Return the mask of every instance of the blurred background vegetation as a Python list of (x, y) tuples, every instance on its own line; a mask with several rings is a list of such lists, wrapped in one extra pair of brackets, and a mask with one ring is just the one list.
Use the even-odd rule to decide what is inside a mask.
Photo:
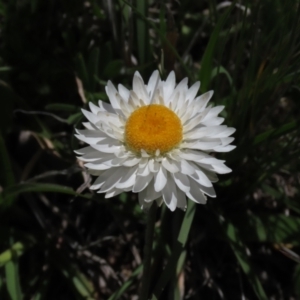
[[(149, 74), (163, 62), (165, 74), (174, 69), (178, 80), (188, 76), (191, 84), (198, 79), (202, 82), (201, 92), (214, 89), (213, 103), (225, 105), (226, 124), (237, 128), (235, 135), (237, 148), (233, 152), (219, 155), (234, 171), (221, 177), (216, 187), (218, 198), (209, 200), (206, 206), (198, 205), (185, 249), (180, 249), (174, 272), (159, 299), (290, 299), (300, 299), (300, 200), (299, 196), (300, 164), (299, 118), (300, 113), (300, 6), (297, 0), (231, 1), (207, 0), (203, 1), (107, 0), (73, 1), (41, 0), (0, 0), (0, 299), (64, 300), (69, 299), (136, 299), (140, 278), (145, 216), (139, 207), (136, 194), (123, 194), (112, 199), (106, 199), (88, 189), (92, 179), (84, 170), (82, 163), (76, 160), (73, 150), (83, 147), (74, 137), (74, 127), (80, 128), (82, 120), (80, 108), (85, 107), (89, 101), (108, 100), (103, 88), (108, 80), (130, 87), (133, 73), (138, 69), (147, 82)], [(184, 214), (181, 210), (173, 213), (161, 208), (161, 220), (157, 224), (153, 278), (158, 278), (167, 259), (171, 256)], [(160, 283), (154, 280), (150, 287), (157, 290)]]

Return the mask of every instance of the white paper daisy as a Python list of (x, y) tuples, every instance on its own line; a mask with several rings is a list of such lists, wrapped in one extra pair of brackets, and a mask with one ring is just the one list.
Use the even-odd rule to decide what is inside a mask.
[(131, 191), (138, 194), (140, 206), (144, 209), (149, 208), (155, 199), (160, 205), (162, 201), (173, 211), (177, 208), (186, 209), (186, 196), (197, 203), (206, 204), (206, 195), (216, 197), (212, 182), (218, 181), (216, 173), (223, 174), (231, 171), (222, 161), (210, 156), (210, 152), (228, 152), (236, 147), (229, 144), (235, 139), (229, 136), (236, 130), (225, 125), (220, 125), (224, 119), (218, 116), (225, 106), (206, 107), (213, 94), (212, 90), (196, 98), (200, 85), (198, 81), (189, 88), (187, 77), (176, 86), (174, 71), (170, 73), (166, 81), (161, 81), (158, 71), (153, 71), (147, 86), (138, 72), (134, 74), (132, 91), (118, 84), (118, 91), (109, 80), (105, 89), (111, 104), (99, 101), (99, 106), (89, 103), (91, 112), (82, 110), (89, 122), (83, 123), (85, 130), (77, 130), (76, 138), (90, 145), (75, 152), (85, 161), (85, 166), (92, 175), (98, 176), (91, 188), (101, 193), (106, 193), (105, 198), (113, 197), (125, 191)]

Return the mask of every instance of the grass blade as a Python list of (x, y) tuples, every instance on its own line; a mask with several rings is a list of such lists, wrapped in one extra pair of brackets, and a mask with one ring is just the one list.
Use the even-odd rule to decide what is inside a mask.
[(12, 259), (5, 264), (5, 269), (6, 281), (7, 289), (8, 293), (11, 298), (11, 300), (23, 300), (22, 296), (20, 283), (18, 267), (18, 262), (14, 259)]
[(234, 7), (236, 2), (235, 0), (223, 15), (218, 22), (211, 36), (202, 59), (200, 72), (198, 77), (201, 82), (201, 92), (203, 92), (207, 91), (208, 87), (211, 77), (212, 72), (213, 56), (215, 51), (217, 47), (217, 43), (219, 38), (220, 31), (221, 31), (230, 13)]
[(188, 235), (193, 221), (196, 208), (196, 204), (189, 199), (187, 209), (184, 216), (178, 237), (177, 242), (174, 247), (174, 249), (170, 258), (162, 274), (158, 280), (153, 293), (151, 300), (155, 300), (160, 299), (161, 293), (170, 279), (171, 279), (174, 274), (176, 270), (177, 263), (187, 241)]
[(245, 247), (242, 242), (240, 238), (236, 229), (232, 223), (226, 222), (225, 224), (221, 224), (224, 226), (225, 232), (231, 247), (243, 271), (246, 275), (255, 293), (260, 300), (267, 300), (269, 299), (265, 293), (265, 292), (258, 277), (253, 269), (252, 265), (250, 264), (249, 260), (245, 251)]

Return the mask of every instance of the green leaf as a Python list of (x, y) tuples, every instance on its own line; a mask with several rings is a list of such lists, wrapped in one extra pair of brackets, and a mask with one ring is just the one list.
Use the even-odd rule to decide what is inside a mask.
[(77, 110), (78, 110), (78, 108), (77, 106), (63, 103), (51, 103), (53, 104), (49, 104), (44, 108), (47, 110), (64, 111), (69, 112), (73, 112)]
[(232, 223), (228, 222), (221, 222), (231, 247), (242, 269), (246, 275), (255, 293), (260, 300), (268, 300), (268, 297), (267, 297), (260, 281), (254, 270), (253, 266), (252, 266), (246, 253), (245, 247), (243, 244), (239, 234), (237, 230)]
[(136, 278), (141, 272), (143, 268), (143, 267), (141, 264), (132, 274), (128, 280), (112, 295), (110, 297), (108, 300), (115, 300), (120, 299), (120, 298), (133, 283)]
[(14, 259), (9, 261), (5, 264), (5, 268), (6, 284), (8, 293), (12, 300), (23, 300), (22, 296), (20, 283), (18, 267), (18, 262)]
[(215, 77), (219, 75), (220, 74), (224, 74), (227, 78), (230, 86), (233, 90), (235, 93), (235, 89), (233, 85), (233, 80), (231, 76), (227, 70), (222, 66), (221, 65), (219, 66), (214, 68), (211, 72), (211, 80)]
[(213, 56), (217, 47), (217, 43), (219, 38), (219, 35), (230, 13), (234, 7), (236, 1), (234, 1), (219, 20), (214, 30), (211, 35), (209, 42), (207, 46), (201, 62), (201, 67), (198, 78), (201, 82), (201, 90), (202, 92), (206, 92), (208, 88), (209, 83), (211, 79), (212, 73)]
[(190, 200), (189, 199), (187, 209), (184, 216), (178, 237), (177, 242), (174, 247), (172, 254), (163, 272), (159, 278), (154, 288), (153, 293), (151, 300), (155, 300), (160, 299), (160, 296), (165, 287), (176, 271), (176, 267), (179, 260), (186, 244), (194, 216), (195, 215), (196, 205), (197, 204)]
[(296, 294), (298, 299), (300, 299), (300, 264), (298, 264), (295, 269), (294, 276), (294, 286), (295, 294)]
[(83, 118), (83, 114), (81, 112), (77, 112), (79, 113), (76, 113), (68, 117), (67, 122), (68, 124), (73, 125), (71, 124), (76, 124)]
[(267, 132), (262, 133), (255, 137), (253, 144), (256, 145), (257, 145), (272, 138), (277, 138), (298, 128), (299, 125), (297, 123), (299, 122), (295, 121), (290, 122), (276, 129), (272, 129), (265, 131)]
[(17, 242), (10, 248), (0, 254), (0, 267), (4, 266), (5, 264), (9, 262), (15, 258), (20, 257), (23, 253), (26, 248), (26, 247), (23, 243), (19, 242)]
[(128, 2), (125, 0), (121, 0), (126, 4), (145, 22), (152, 27), (159, 36), (161, 39), (168, 47), (173, 53), (179, 62), (181, 66), (185, 71), (189, 78), (193, 78), (192, 75), (192, 74), (187, 66), (180, 56), (175, 48), (171, 43), (166, 36), (164, 32), (160, 32), (162, 31), (156, 26), (154, 22), (150, 21), (143, 15), (133, 6)]
[(293, 216), (268, 214), (262, 215), (253, 215), (245, 217), (241, 217), (234, 220), (235, 224), (239, 228), (239, 232), (245, 241), (265, 242), (274, 243), (290, 243), (294, 245), (300, 245), (299, 236), (300, 218)]
[(82, 197), (90, 200), (90, 196), (85, 195), (77, 193), (71, 188), (66, 186), (56, 185), (58, 184), (36, 183), (21, 183), (10, 187), (5, 189), (2, 193), (2, 195), (4, 203), (12, 204), (7, 202), (12, 198), (10, 197), (15, 197), (19, 195), (19, 194), (31, 192), (51, 192), (67, 194), (75, 196)]
[(119, 60), (112, 60), (114, 61), (110, 61), (105, 67), (103, 71), (103, 75), (102, 76), (106, 78), (113, 78), (120, 74), (120, 71), (123, 66), (123, 61)]
[(89, 300), (93, 300), (95, 299), (94, 295), (95, 291), (91, 282), (87, 279), (85, 275), (79, 271), (75, 265), (67, 263), (65, 263), (65, 265), (61, 270), (63, 274), (69, 281), (69, 282), (82, 298), (82, 299)]
[(143, 18), (138, 17), (136, 22), (137, 30), (137, 39), (139, 58), (139, 62), (142, 66), (145, 63), (147, 55), (147, 51), (149, 47), (149, 43), (147, 37), (147, 25), (145, 21), (143, 20), (147, 18), (146, 12), (147, 14), (147, 1), (145, 0), (140, 0), (136, 2), (137, 7), (136, 8), (137, 10)]

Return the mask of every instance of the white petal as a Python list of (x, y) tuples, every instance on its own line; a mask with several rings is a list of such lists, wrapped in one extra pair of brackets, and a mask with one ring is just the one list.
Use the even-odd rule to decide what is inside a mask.
[(197, 203), (204, 204), (205, 204), (207, 200), (205, 196), (201, 190), (200, 190), (199, 186), (194, 180), (190, 180), (190, 191), (189, 191), (186, 193), (189, 198), (193, 201)]
[(135, 72), (133, 80), (133, 90), (136, 94), (138, 98), (138, 99), (143, 101), (145, 105), (148, 105), (150, 101), (149, 96), (145, 87), (145, 85), (142, 78), (138, 72)]
[(187, 90), (188, 78), (183, 78), (185, 79), (182, 79), (178, 85), (176, 87), (174, 91), (175, 92), (179, 91), (180, 92), (185, 92), (186, 94)]
[(147, 211), (151, 206), (153, 202), (152, 201), (150, 202), (146, 202), (144, 198), (144, 193), (142, 192), (138, 194), (139, 203), (140, 205), (142, 210), (146, 210)]
[(220, 146), (214, 148), (212, 149), (216, 152), (227, 152), (231, 151), (237, 147), (233, 145), (222, 146), (224, 145)]
[(194, 167), (187, 161), (183, 159), (182, 159), (180, 163), (181, 173), (189, 175), (193, 174), (195, 171)]
[(199, 169), (196, 169), (197, 167), (195, 166), (195, 173), (188, 176), (192, 177), (196, 182), (197, 182), (202, 185), (206, 187), (212, 187), (212, 183), (211, 182), (208, 178), (204, 172)]
[(105, 194), (105, 198), (110, 198), (120, 194), (124, 191), (116, 188), (113, 188), (113, 189), (109, 191)]
[(159, 171), (160, 165), (156, 160), (152, 159), (150, 159), (148, 165), (149, 163), (149, 168), (150, 172), (157, 173)]
[(176, 209), (177, 205), (177, 189), (174, 182), (172, 177), (171, 177), (169, 173), (167, 177), (168, 185), (167, 183), (163, 189), (162, 188), (162, 193), (163, 199), (165, 203), (171, 211), (174, 211)]
[(212, 108), (211, 108), (207, 115), (203, 118), (203, 122), (207, 121), (209, 119), (217, 116), (224, 108), (224, 106), (216, 106)]
[(186, 196), (184, 192), (177, 188), (177, 207), (178, 207), (183, 210), (186, 210), (187, 205), (186, 200)]
[(185, 193), (189, 191), (190, 189), (189, 180), (187, 176), (187, 175), (180, 173), (174, 173), (173, 176), (175, 182), (179, 189), (183, 191)]
[(120, 142), (120, 141), (110, 138), (106, 138), (98, 142), (98, 144), (92, 145), (90, 146), (93, 148), (101, 152), (109, 153), (113, 153), (119, 151), (122, 145)]
[(213, 91), (209, 91), (205, 93), (195, 99), (195, 100), (197, 107), (197, 111), (200, 112), (204, 110), (207, 104), (213, 95), (214, 92)]
[(111, 123), (117, 126), (123, 126), (122, 122), (120, 120), (118, 115), (107, 112), (98, 112), (97, 117), (98, 115), (99, 120), (96, 124), (96, 126), (98, 122), (105, 123), (106, 125), (110, 125), (110, 123)]
[(202, 119), (202, 115), (198, 115), (192, 119), (186, 124), (183, 125), (183, 133), (190, 131), (192, 129), (200, 123)]
[(135, 183), (133, 187), (132, 191), (136, 193), (140, 192), (144, 189), (145, 189), (148, 184), (149, 186), (149, 182), (152, 180), (153, 176), (153, 173), (151, 173), (147, 176), (137, 176), (136, 179)]
[(108, 96), (111, 104), (114, 109), (121, 109), (119, 99), (117, 96), (118, 94), (118, 92), (114, 86), (111, 81), (108, 81), (106, 86), (105, 89)]
[(134, 92), (136, 91), (131, 90), (130, 93), (129, 103), (128, 103), (130, 107), (130, 109), (131, 107), (133, 112), (136, 108), (137, 108), (141, 106), (140, 99), (136, 93)]
[(204, 158), (210, 158), (212, 157), (208, 154), (204, 152), (198, 150), (186, 149), (181, 149), (180, 153), (178, 155), (182, 158), (186, 160), (197, 161), (199, 161), (203, 159)]
[(132, 187), (134, 185), (136, 178), (136, 174), (137, 168), (128, 168), (128, 171), (116, 185), (116, 188), (122, 189)]
[(86, 147), (76, 150), (74, 150), (75, 153), (79, 155), (87, 155), (85, 154), (95, 153), (95, 152), (97, 153), (98, 151), (89, 146), (87, 147)]
[(99, 130), (93, 130), (85, 129), (81, 130), (75, 129), (76, 132), (80, 135), (82, 135), (89, 138), (106, 138), (107, 136), (106, 134)]
[(95, 152), (90, 153), (82, 156), (78, 158), (82, 161), (85, 162), (91, 162), (95, 161), (99, 159), (99, 151), (95, 151)]
[(104, 111), (103, 110), (101, 107), (97, 106), (92, 102), (91, 101), (87, 104), (89, 104), (90, 109), (93, 114), (98, 115), (96, 114), (100, 111)]
[(123, 165), (123, 163), (129, 158), (123, 157), (122, 158), (116, 157), (112, 158), (114, 159), (107, 160), (103, 162), (104, 164), (109, 166), (112, 167), (117, 167)]
[(234, 139), (234, 137), (227, 137), (225, 138), (221, 138), (222, 145), (225, 146), (231, 143)]
[[(184, 126), (192, 120), (193, 120), (192, 115), (195, 109), (193, 104), (189, 104), (186, 102), (185, 101), (184, 109), (181, 110), (185, 112), (180, 116), (181, 121)], [(202, 119), (202, 117), (201, 115), (197, 115), (196, 117)], [(189, 130), (184, 130), (184, 132), (188, 131)], [(200, 123), (198, 122), (197, 122), (196, 125)]]
[[(222, 130), (220, 133), (215, 135), (214, 137), (219, 138), (227, 137), (233, 134), (236, 130), (235, 128), (229, 127), (229, 129), (226, 125), (226, 129)], [(221, 127), (220, 125), (219, 127)]]
[(144, 197), (145, 201), (149, 202), (154, 200), (160, 197), (161, 197), (161, 192), (156, 192), (154, 189), (154, 184), (153, 178), (150, 183), (148, 185), (142, 192), (144, 192)]
[(211, 118), (206, 120), (205, 121), (201, 120), (201, 124), (208, 126), (216, 126), (222, 124), (224, 120), (224, 118), (220, 117), (213, 117), (215, 118)]
[(131, 157), (129, 158), (127, 158), (125, 162), (121, 165), (128, 167), (131, 167), (137, 165), (141, 160), (141, 158)]
[(82, 124), (86, 129), (91, 130), (98, 130), (98, 128), (93, 124), (89, 122), (82, 122)]
[(159, 170), (155, 175), (154, 188), (156, 192), (160, 192), (165, 186), (167, 182), (167, 173), (164, 167), (162, 166), (160, 166)]
[(100, 119), (97, 115), (93, 114), (93, 113), (83, 109), (81, 109), (81, 110), (84, 115), (89, 121), (90, 122), (94, 124), (96, 124)]
[(175, 74), (173, 70), (168, 76), (166, 80), (163, 84), (163, 96), (165, 104), (168, 104), (170, 101), (170, 97), (172, 94), (174, 90), (176, 82), (175, 78)]
[(126, 175), (126, 168), (122, 168), (118, 167), (120, 168), (113, 168), (114, 172), (114, 173), (109, 176), (105, 179), (105, 183), (101, 186), (101, 188), (99, 192), (106, 192), (110, 190), (115, 187), (117, 183), (121, 180), (124, 175)]
[(111, 113), (115, 113), (115, 111), (111, 104), (107, 103), (103, 101), (99, 100), (98, 103), (99, 107), (101, 110), (102, 111), (107, 111)]
[(85, 166), (87, 169), (92, 170), (106, 170), (111, 168), (111, 167), (103, 163), (101, 164), (90, 163), (86, 163)]
[(118, 90), (120, 95), (125, 102), (128, 103), (129, 98), (130, 94), (130, 91), (125, 87), (121, 84), (118, 85)]
[(143, 165), (140, 162), (139, 167), (137, 174), (141, 176), (145, 176), (149, 175), (150, 171), (148, 161), (147, 162), (147, 163)]
[(187, 142), (183, 142), (181, 145), (182, 148), (192, 149), (205, 150), (211, 150), (220, 145), (220, 143), (217, 139), (217, 141), (205, 141), (199, 140), (201, 141)]
[(150, 99), (149, 103), (152, 103), (152, 100), (154, 96), (156, 89), (160, 79), (158, 70), (157, 70), (153, 72), (148, 82), (147, 89), (148, 94)]
[(212, 126), (208, 127), (204, 126), (199, 128), (199, 127), (196, 128), (187, 133), (185, 133), (184, 138), (187, 139), (199, 139), (205, 137), (210, 137), (219, 138), (225, 136), (223, 137), (227, 137), (227, 126), (223, 125), (219, 126)]
[(172, 160), (171, 158), (165, 157), (164, 157), (161, 162), (164, 168), (170, 172), (173, 173), (179, 172), (180, 166), (180, 164), (176, 161)]
[(213, 186), (209, 187), (203, 186), (204, 185), (199, 185), (200, 190), (204, 193), (213, 198), (217, 197), (216, 196), (216, 194)]
[(197, 94), (198, 91), (200, 87), (200, 82), (198, 82), (200, 81), (196, 82), (191, 86), (187, 92), (186, 97), (186, 98), (188, 101), (188, 103), (192, 103), (192, 102)]
[(206, 162), (204, 164), (201, 160), (201, 162), (197, 162), (198, 165), (203, 168), (208, 170), (213, 171), (219, 174), (223, 174), (230, 173), (232, 170), (222, 163), (222, 162), (215, 159), (215, 162), (210, 163)]
[(80, 140), (86, 143), (91, 144), (95, 144), (100, 141), (104, 139), (104, 137), (97, 137), (99, 138), (93, 137), (87, 137), (83, 135), (79, 134), (75, 134), (75, 137)]
[(175, 113), (181, 118), (184, 114), (185, 113), (186, 101), (185, 102), (186, 97), (185, 92), (178, 92), (178, 91), (172, 95), (175, 95), (172, 97), (178, 97), (177, 102), (177, 104), (175, 108), (174, 109)]
[(91, 190), (98, 190), (104, 183), (103, 177), (101, 177), (101, 174), (90, 187)]
[(111, 168), (102, 172), (101, 173), (94, 183), (90, 188), (91, 189), (99, 189), (105, 182), (105, 180), (115, 173), (117, 169), (115, 168)]

